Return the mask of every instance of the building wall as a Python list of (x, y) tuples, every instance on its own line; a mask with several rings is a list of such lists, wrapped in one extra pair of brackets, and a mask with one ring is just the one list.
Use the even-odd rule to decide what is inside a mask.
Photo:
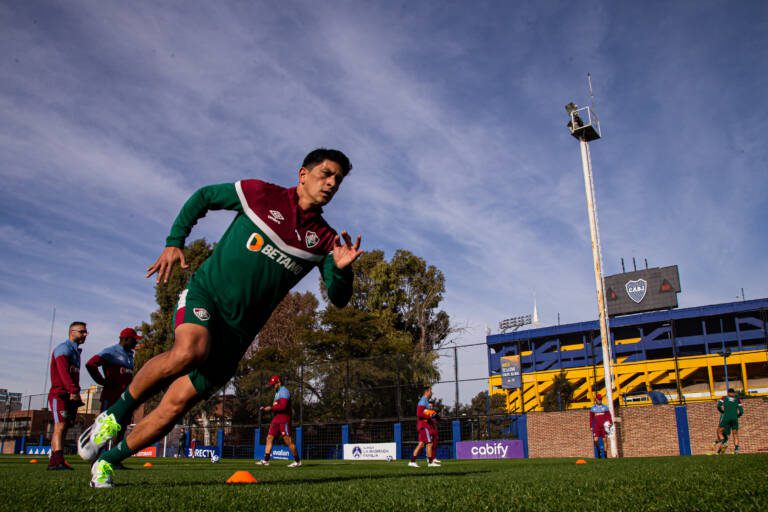
[(589, 425), (589, 415), (588, 410), (574, 410), (559, 412), (536, 412), (527, 414), (528, 442), (529, 457), (533, 458), (546, 457), (594, 457), (594, 451), (591, 432)]
[[(740, 428), (739, 435), (741, 452), (745, 453), (768, 452), (768, 400), (757, 398), (743, 400), (744, 414), (739, 420)], [(715, 437), (720, 415), (716, 408), (716, 402), (690, 404), (687, 406), (689, 427), (691, 442), (691, 450), (693, 455), (710, 453)], [(729, 440), (729, 453), (733, 446), (733, 441)]]
[(675, 405), (659, 405), (657, 406), (635, 407), (622, 407), (618, 412), (621, 419), (621, 426), (622, 454), (626, 457), (663, 456), (680, 455), (675, 410)]
[[(561, 412), (536, 412), (527, 414), (529, 456), (533, 458), (548, 457), (594, 457), (588, 410), (574, 410)], [(626, 457), (659, 456), (675, 456), (680, 454), (674, 405), (660, 405), (641, 407), (622, 407), (617, 411), (621, 419), (622, 454)], [(740, 452), (745, 453), (768, 452), (768, 400), (760, 398), (744, 399), (745, 414), (740, 421)], [(711, 453), (719, 418), (715, 401), (704, 403), (695, 403), (686, 405), (688, 419), (692, 455)], [(733, 442), (729, 441), (729, 454), (732, 450)]]

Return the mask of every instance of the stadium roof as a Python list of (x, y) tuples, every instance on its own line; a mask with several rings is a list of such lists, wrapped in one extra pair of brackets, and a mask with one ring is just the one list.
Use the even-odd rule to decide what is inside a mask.
[[(740, 301), (696, 307), (657, 311), (630, 315), (624, 315), (610, 318), (610, 328), (623, 327), (657, 322), (744, 312), (760, 309), (768, 309), (768, 298)], [(486, 345), (506, 344), (512, 341), (569, 334), (578, 332), (599, 330), (599, 324), (597, 320), (565, 324), (492, 335), (486, 336)]]

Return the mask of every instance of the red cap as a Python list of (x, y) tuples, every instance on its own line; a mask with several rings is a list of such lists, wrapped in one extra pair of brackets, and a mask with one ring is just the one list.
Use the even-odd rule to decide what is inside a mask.
[(140, 340), (142, 339), (133, 328), (127, 327), (122, 330), (119, 335), (119, 338), (131, 338), (135, 340)]
[(602, 395), (599, 393), (597, 394), (596, 395), (596, 400), (600, 400), (602, 399)]
[(270, 385), (271, 386), (280, 382), (280, 377), (277, 375), (273, 375), (269, 380), (268, 385)]

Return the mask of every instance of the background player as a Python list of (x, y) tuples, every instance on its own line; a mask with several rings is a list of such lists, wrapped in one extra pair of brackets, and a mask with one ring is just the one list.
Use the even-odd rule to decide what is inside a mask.
[[(315, 267), (319, 268), (331, 303), (342, 308), (351, 298), (353, 277), (351, 265), (361, 254), (359, 235), (354, 243), (345, 230), (339, 236), (322, 218), (322, 208), (332, 200), (352, 166), (342, 151), (318, 148), (306, 156), (298, 172), (298, 186), (288, 189), (258, 180), (248, 180), (204, 187), (193, 194), (178, 213), (162, 255), (148, 268), (147, 277), (157, 273), (157, 284), (166, 282), (176, 262), (187, 268), (182, 247), (193, 226), (210, 210), (226, 209), (236, 211), (236, 216), (207, 259), (189, 280), (188, 287), (180, 295), (175, 320), (174, 344), (171, 349), (150, 359), (141, 369), (118, 401), (98, 417), (79, 439), (78, 452), (84, 460), (93, 461), (91, 485), (95, 487), (112, 487), (112, 465), (160, 439), (173, 428), (174, 423), (197, 403), (209, 397), (232, 378), (241, 358), (274, 309), (291, 289)], [(100, 450), (121, 429), (120, 424), (139, 406), (166, 386), (168, 388), (158, 406), (138, 423), (131, 433), (113, 448), (99, 455)]]
[(52, 353), (50, 369), (51, 377), (51, 386), (48, 397), (50, 409), (53, 415), (54, 425), (51, 444), (51, 455), (47, 470), (70, 470), (74, 469), (65, 461), (63, 453), (63, 445), (67, 430), (73, 425), (79, 406), (84, 405), (80, 396), (80, 387), (79, 380), (82, 345), (85, 341), (88, 334), (87, 327), (84, 322), (72, 322), (69, 327), (69, 335), (67, 340), (57, 346)]
[(426, 446), (426, 451), (429, 467), (439, 467), (440, 463), (435, 461), (435, 444), (433, 443), (434, 431), (430, 421), (436, 413), (432, 405), (429, 401), (432, 395), (432, 391), (431, 386), (427, 386), (424, 390), (421, 398), (418, 403), (416, 412), (417, 420), (418, 443), (413, 453), (410, 461), (408, 465), (411, 467), (419, 467), (416, 460), (421, 450)]
[[(119, 342), (104, 349), (86, 362), (86, 369), (96, 383), (103, 386), (100, 398), (100, 412), (106, 411), (122, 394), (127, 388), (133, 378), (134, 362), (134, 351), (138, 342), (141, 338), (133, 328), (128, 327), (119, 332)], [(121, 426), (123, 427), (112, 440), (115, 444), (123, 438), (126, 425), (131, 421), (129, 416)], [(120, 463), (116, 463), (112, 468), (119, 469), (127, 469)], [(103, 375), (98, 368), (102, 367)]]
[(284, 442), (289, 449), (294, 458), (294, 462), (287, 466), (291, 468), (300, 467), (302, 464), (295, 445), (292, 439), (290, 426), (292, 410), (291, 405), (290, 394), (287, 388), (281, 384), (280, 376), (274, 375), (269, 380), (268, 385), (272, 387), (275, 392), (273, 403), (271, 406), (261, 406), (259, 410), (274, 413), (273, 418), (270, 424), (266, 442), (264, 458), (257, 463), (268, 467), (274, 440), (277, 435), (282, 436)]
[(593, 435), (593, 439), (595, 454), (595, 458), (607, 458), (606, 447), (605, 449), (606, 423), (609, 428), (613, 423), (608, 406), (602, 403), (602, 396), (599, 392), (596, 396), (595, 404), (591, 406), (589, 414), (590, 427)]
[(734, 389), (730, 388), (727, 392), (727, 395), (717, 401), (717, 409), (721, 414), (717, 432), (717, 438), (715, 442), (715, 448), (718, 454), (725, 453), (727, 446), (728, 436), (732, 431), (734, 442), (734, 454), (739, 454), (739, 441), (738, 436), (739, 424), (738, 419), (742, 416), (744, 411), (740, 399), (736, 394)]

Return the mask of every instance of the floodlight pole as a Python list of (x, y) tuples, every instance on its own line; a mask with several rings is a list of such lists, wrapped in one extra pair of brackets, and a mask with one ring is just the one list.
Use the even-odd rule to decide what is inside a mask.
[[(605, 291), (602, 273), (602, 261), (594, 186), (589, 145), (587, 140), (583, 137), (579, 137), (589, 220), (595, 276), (602, 350), (607, 405), (613, 422), (616, 418), (613, 401), (613, 366), (609, 325), (605, 297)], [(618, 458), (618, 450), (615, 433), (610, 438), (610, 450), (612, 458)]]

